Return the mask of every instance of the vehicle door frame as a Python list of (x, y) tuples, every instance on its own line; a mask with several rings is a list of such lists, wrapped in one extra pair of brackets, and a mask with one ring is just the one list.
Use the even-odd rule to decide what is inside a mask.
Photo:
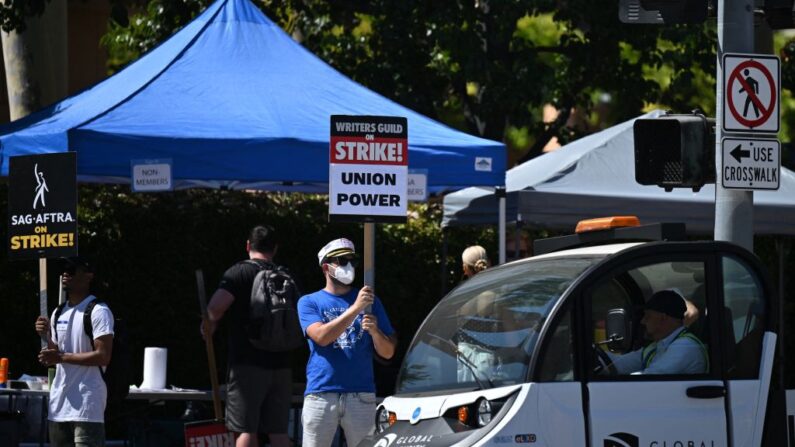
[[(765, 320), (762, 333), (771, 332), (777, 335), (776, 343), (783, 343), (782, 337), (783, 323), (783, 298), (779, 295), (782, 291), (774, 286), (769, 273), (757, 256), (736, 245), (718, 241), (720, 248), (716, 253), (716, 259), (718, 263), (720, 279), (720, 299), (721, 305), (725, 305), (725, 289), (722, 259), (730, 257), (735, 257), (745, 265), (755, 276), (758, 281), (765, 299), (764, 304)], [(784, 359), (781, 354), (782, 350), (776, 347), (774, 353), (774, 360), (770, 374), (767, 401), (757, 403), (766, 407), (762, 431), (762, 445), (773, 444), (777, 445), (787, 441), (787, 424), (785, 404), (784, 400), (785, 386), (783, 378)], [(746, 379), (729, 377), (728, 364), (723, 364), (727, 383), (732, 380), (748, 380)], [(727, 393), (727, 411), (731, 414), (731, 399)], [(759, 374), (754, 380), (764, 381), (763, 377)], [(721, 315), (721, 320), (725, 319), (725, 315)], [(779, 420), (774, 419), (779, 416)]]

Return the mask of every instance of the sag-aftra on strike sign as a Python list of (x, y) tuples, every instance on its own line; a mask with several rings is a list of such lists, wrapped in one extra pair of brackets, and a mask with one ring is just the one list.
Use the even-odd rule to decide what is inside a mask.
[(407, 119), (398, 117), (360, 116), (348, 116), (336, 115), (331, 117), (329, 188), (329, 221), (366, 222), (406, 222), (408, 163)]
[(8, 212), (8, 253), (11, 260), (66, 257), (78, 255), (77, 227), (76, 153), (72, 152), (40, 155), (11, 157), (9, 167)]

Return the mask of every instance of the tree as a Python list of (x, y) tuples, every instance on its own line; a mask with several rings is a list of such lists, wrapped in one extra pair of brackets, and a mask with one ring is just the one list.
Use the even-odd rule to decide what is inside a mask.
[[(795, 38), (790, 37), (785, 39), (783, 34), (779, 34), (776, 39), (776, 47), (780, 48), (779, 55), (781, 62), (781, 81), (782, 94), (780, 99), (781, 103), (781, 116), (780, 120), (781, 126), (780, 139), (792, 143), (795, 139), (795, 126), (791, 123), (795, 123)], [(787, 167), (791, 168), (795, 163), (795, 156), (791, 152), (782, 154), (782, 161), (787, 163)]]
[(783, 45), (780, 56), (782, 65), (781, 72), (782, 80), (781, 78), (782, 87), (791, 91), (795, 91), (795, 37)]
[(26, 20), (31, 17), (38, 17), (44, 12), (45, 6), (52, 0), (6, 0), (0, 3), (0, 26), (4, 32), (19, 31), (24, 31), (26, 27)]
[(49, 7), (45, 14), (45, 6), (51, 0), (6, 0), (0, 4), (0, 25), (3, 29), (2, 42), (10, 115), (12, 120), (20, 118), (65, 95), (66, 91), (66, 1), (57, 2)]
[[(577, 136), (579, 131), (565, 127), (569, 112), (575, 108), (591, 119), (595, 106), (609, 97), (610, 122), (636, 116), (643, 108), (656, 103), (684, 112), (697, 107), (709, 112), (714, 111), (715, 31), (713, 25), (667, 27), (624, 25), (617, 20), (617, 5), (581, 0), (562, 2), (547, 0), (495, 0), (398, 2), (386, 0), (325, 2), (317, 0), (264, 0), (257, 4), (283, 28), (325, 61), (360, 83), (419, 112), (486, 138), (508, 142), (525, 152), (522, 160), (538, 155), (549, 138), (556, 136), (565, 141)], [(139, 56), (185, 24), (209, 2), (205, 0), (152, 0), (143, 14), (133, 17), (128, 28), (115, 24), (104, 39), (115, 69)], [(541, 122), (541, 106), (551, 103), (563, 112), (553, 124)], [(523, 143), (516, 135), (535, 135)]]

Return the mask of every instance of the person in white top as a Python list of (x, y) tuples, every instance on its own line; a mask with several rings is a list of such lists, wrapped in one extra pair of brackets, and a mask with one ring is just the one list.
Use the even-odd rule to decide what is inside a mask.
[(111, 360), (113, 336), (113, 315), (106, 305), (98, 302), (90, 314), (94, 337), (94, 347), (85, 332), (83, 325), (85, 308), (97, 297), (90, 294), (90, 287), (94, 274), (92, 266), (84, 257), (74, 257), (65, 259), (62, 281), (68, 300), (62, 310), (53, 312), (51, 320), (41, 316), (36, 320), (35, 327), (40, 337), (46, 337), (49, 345), (38, 354), (39, 361), (46, 366), (56, 366), (55, 378), (50, 387), (49, 406), (49, 430), (50, 446), (57, 447), (65, 446), (92, 447), (104, 446), (105, 441), (104, 418), (107, 390), (100, 368), (106, 367)]

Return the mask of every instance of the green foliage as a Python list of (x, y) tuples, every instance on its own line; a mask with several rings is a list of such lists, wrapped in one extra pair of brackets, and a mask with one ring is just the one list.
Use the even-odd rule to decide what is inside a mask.
[[(626, 119), (654, 104), (683, 112), (696, 108), (714, 112), (715, 25), (666, 27), (625, 25), (618, 22), (616, 4), (579, 0), (563, 3), (544, 0), (517, 0), (458, 2), (395, 2), (386, 0), (329, 2), (314, 0), (258, 1), (257, 5), (311, 51), (353, 79), (386, 96), (421, 113), (487, 138), (508, 142), (519, 149), (539, 152), (548, 137), (557, 136), (564, 142), (578, 135), (560, 123), (551, 129), (541, 119), (541, 106), (550, 103), (565, 111), (577, 107), (590, 116), (598, 98), (609, 98), (610, 122)], [(113, 24), (103, 41), (111, 57), (113, 71), (140, 56), (181, 27), (207, 4), (208, 0), (151, 0), (144, 13), (131, 17), (129, 27)]]
[(782, 88), (787, 89), (791, 91), (795, 91), (795, 38), (790, 37), (788, 40), (785, 40), (784, 34), (779, 33), (776, 37), (776, 47), (781, 49), (779, 51), (779, 56), (781, 60), (781, 76)]
[(101, 43), (108, 51), (108, 66), (111, 73), (116, 71), (139, 57), (165, 40), (195, 17), (211, 2), (204, 0), (151, 0), (145, 8), (145, 12), (128, 17), (126, 10), (117, 11), (122, 5), (115, 5), (113, 17), (109, 24), (109, 32), (101, 39)]
[[(791, 123), (795, 123), (795, 85), (795, 37), (791, 37), (791, 32), (786, 38), (784, 33), (777, 33), (775, 40), (775, 46), (778, 50), (778, 54), (781, 61), (781, 86), (782, 90), (781, 107), (781, 130), (779, 134), (780, 139), (791, 142), (795, 141), (795, 126)], [(788, 154), (791, 158), (793, 154)]]
[(40, 16), (43, 12), (47, 3), (52, 0), (6, 0), (0, 3), (0, 26), (4, 32), (18, 31), (23, 32), (27, 27), (25, 22), (27, 18)]

